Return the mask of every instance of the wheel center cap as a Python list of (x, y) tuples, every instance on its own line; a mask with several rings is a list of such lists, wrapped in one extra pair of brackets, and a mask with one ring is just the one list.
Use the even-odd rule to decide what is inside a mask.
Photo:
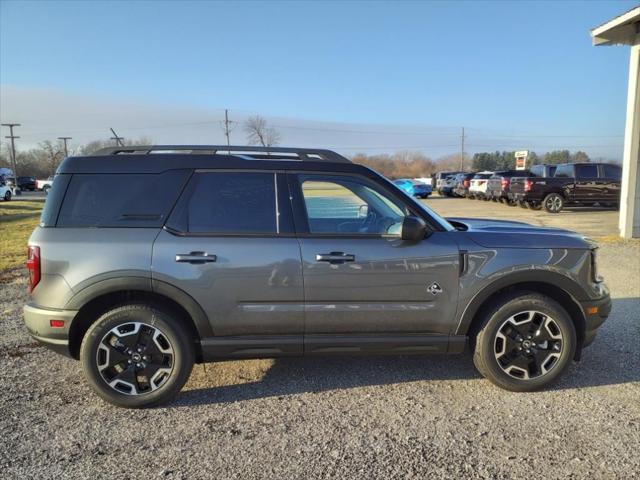
[(531, 341), (527, 339), (522, 341), (522, 346), (526, 349), (530, 348), (532, 346), (532, 342)]
[(132, 360), (137, 363), (141, 362), (142, 358), (142, 356), (138, 353), (133, 353), (132, 356)]

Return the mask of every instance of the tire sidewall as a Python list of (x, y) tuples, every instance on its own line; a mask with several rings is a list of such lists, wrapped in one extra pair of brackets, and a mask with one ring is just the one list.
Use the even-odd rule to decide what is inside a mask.
[[(491, 316), (488, 320), (481, 338), (482, 345), (478, 345), (483, 363), (487, 370), (491, 381), (504, 388), (514, 391), (526, 391), (537, 390), (554, 382), (566, 369), (575, 355), (577, 339), (574, 323), (564, 309), (556, 302), (549, 298), (534, 294), (514, 298), (502, 304)], [(524, 380), (513, 378), (500, 368), (494, 354), (494, 343), (497, 332), (504, 322), (511, 316), (527, 310), (535, 310), (549, 316), (555, 320), (563, 335), (563, 348), (560, 358), (548, 373), (534, 379)]]
[[(543, 203), (544, 209), (549, 213), (559, 213), (564, 207), (564, 198), (560, 195), (556, 193), (551, 193), (544, 198)], [(548, 208), (547, 203), (550, 198), (554, 198), (559, 198), (561, 203), (559, 208), (557, 210), (553, 210)]]
[[(192, 343), (179, 326), (178, 322), (169, 315), (161, 310), (143, 305), (128, 305), (111, 310), (100, 317), (88, 330), (82, 342), (80, 353), (80, 358), (85, 376), (92, 389), (102, 398), (108, 402), (121, 407), (136, 408), (152, 406), (168, 401), (176, 395), (189, 378), (194, 361), (194, 353)], [(173, 368), (170, 378), (160, 387), (154, 391), (139, 395), (128, 395), (117, 391), (111, 387), (103, 380), (96, 363), (96, 355), (98, 346), (105, 334), (115, 326), (130, 322), (141, 322), (160, 329), (170, 342), (174, 351), (174, 361)]]

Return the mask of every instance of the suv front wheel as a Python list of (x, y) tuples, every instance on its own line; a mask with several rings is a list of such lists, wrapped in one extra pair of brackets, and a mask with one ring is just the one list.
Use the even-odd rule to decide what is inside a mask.
[(474, 363), (479, 372), (493, 383), (505, 389), (513, 391), (533, 391), (547, 386), (557, 379), (566, 369), (574, 356), (577, 344), (575, 326), (567, 313), (554, 299), (535, 293), (520, 292), (503, 298), (494, 304), (485, 315), (475, 340)]
[(194, 362), (194, 349), (189, 337), (174, 318), (166, 312), (144, 304), (132, 304), (116, 308), (105, 313), (88, 330), (81, 345), (80, 356), (85, 374), (91, 386), (98, 395), (108, 402), (118, 406), (132, 408), (153, 406), (168, 401), (178, 393), (189, 378)]

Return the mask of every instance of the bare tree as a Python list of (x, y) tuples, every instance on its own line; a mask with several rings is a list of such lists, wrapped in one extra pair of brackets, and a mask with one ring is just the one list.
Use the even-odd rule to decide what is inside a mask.
[(64, 158), (64, 150), (61, 142), (54, 143), (51, 141), (47, 140), (39, 143), (39, 151), (36, 151), (36, 157), (40, 157), (40, 161), (45, 167), (50, 176), (56, 171), (56, 170), (60, 163)]
[(260, 145), (266, 147), (277, 145), (281, 138), (279, 132), (272, 127), (268, 127), (266, 119), (265, 119), (259, 115), (256, 115), (247, 119), (244, 124), (244, 129), (247, 136), (247, 142), (251, 145)]

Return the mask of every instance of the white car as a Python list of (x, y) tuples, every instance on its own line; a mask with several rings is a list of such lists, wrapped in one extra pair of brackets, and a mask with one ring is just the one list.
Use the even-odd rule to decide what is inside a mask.
[(469, 191), (468, 195), (475, 198), (480, 199), (486, 199), (486, 196), (489, 178), (493, 175), (494, 172), (483, 171), (478, 173), (470, 180)]
[(12, 192), (10, 187), (8, 186), (3, 182), (4, 183), (0, 183), (0, 198), (4, 200), (5, 201), (10, 201), (12, 196)]
[(36, 180), (36, 188), (43, 191), (47, 194), (51, 187), (54, 179), (54, 176), (50, 176), (45, 180)]

